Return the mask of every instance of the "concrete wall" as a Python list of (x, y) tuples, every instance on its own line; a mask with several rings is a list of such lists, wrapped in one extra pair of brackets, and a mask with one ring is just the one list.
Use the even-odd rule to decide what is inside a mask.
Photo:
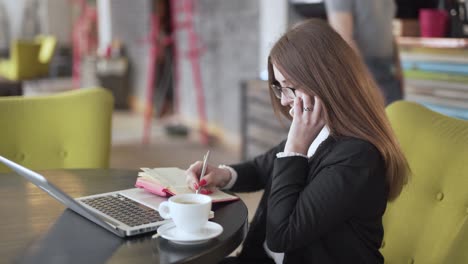
[(112, 31), (111, 35), (112, 39), (116, 39), (121, 40), (124, 45), (131, 64), (130, 69), (132, 78), (130, 81), (130, 87), (132, 98), (132, 107), (139, 111), (143, 111), (145, 101), (148, 77), (149, 49), (149, 44), (148, 39), (150, 31), (151, 5), (151, 0), (140, 0), (136, 1), (130, 0), (110, 0), (111, 18), (111, 27)]
[(268, 79), (267, 62), (268, 56), (273, 45), (282, 34), (286, 31), (288, 24), (288, 0), (277, 0), (273, 1), (269, 0), (260, 0), (259, 31), (260, 40), (259, 47), (259, 69), (260, 67), (259, 77), (264, 80)]
[(8, 22), (10, 29), (9, 27), (8, 33), (10, 37), (11, 40), (20, 36), (21, 28), (21, 23), (23, 16), (23, 10), (25, 6), (26, 0), (13, 0), (15, 1), (7, 0), (1, 0), (0, 2), (2, 3), (5, 8), (7, 12)]
[(39, 16), (41, 23), (41, 33), (54, 35), (57, 39), (59, 45), (63, 45), (67, 46), (71, 45), (72, 37), (72, 5), (70, 0), (40, 0), (41, 5), (40, 6), (41, 10), (40, 11)]
[[(211, 132), (220, 136), (227, 142), (234, 145), (240, 143), (240, 131), (241, 127), (240, 118), (241, 109), (240, 82), (244, 80), (257, 78), (259, 69), (258, 61), (259, 33), (259, 1), (245, 0), (198, 0), (196, 10), (196, 30), (199, 34), (202, 43), (206, 49), (200, 61), (208, 121), (211, 126)], [(185, 57), (181, 64), (182, 72), (180, 98), (180, 112), (185, 120), (193, 124), (198, 124), (198, 119), (190, 61)], [(178, 35), (181, 50), (188, 50), (187, 35), (181, 31)]]
[[(71, 40), (72, 18), (72, 9), (70, 0), (0, 0), (0, 4), (5, 8), (8, 26), (7, 33), (9, 40), (21, 38), (30, 38), (39, 33), (46, 34), (51, 34), (56, 36), (59, 44), (69, 45)], [(24, 16), (26, 6), (32, 3), (37, 3), (38, 10), (30, 10), (32, 18), (31, 16), (27, 21)], [(30, 23), (28, 27), (24, 25), (25, 22)], [(33, 25), (38, 21), (37, 25)]]

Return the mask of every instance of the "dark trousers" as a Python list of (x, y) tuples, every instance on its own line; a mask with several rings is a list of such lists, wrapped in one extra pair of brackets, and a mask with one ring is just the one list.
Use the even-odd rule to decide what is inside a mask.
[(402, 100), (403, 98), (402, 84), (399, 80), (395, 78), (394, 68), (393, 66), (394, 64), (392, 58), (366, 58), (365, 62), (368, 68), (374, 79), (377, 83), (385, 99), (385, 105), (391, 104), (393, 102), (397, 100)]

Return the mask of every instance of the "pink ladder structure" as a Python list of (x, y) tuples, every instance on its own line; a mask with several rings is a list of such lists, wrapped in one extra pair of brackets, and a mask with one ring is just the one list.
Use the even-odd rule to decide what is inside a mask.
[(155, 69), (157, 61), (165, 45), (173, 44), (174, 68), (174, 104), (176, 111), (179, 111), (180, 75), (180, 67), (181, 53), (177, 44), (176, 37), (178, 32), (186, 31), (188, 35), (188, 44), (189, 48), (186, 54), (190, 60), (196, 96), (196, 102), (198, 115), (200, 122), (200, 139), (203, 145), (209, 144), (209, 140), (206, 122), (207, 124), (204, 93), (202, 82), (200, 63), (200, 56), (203, 51), (200, 45), (199, 38), (194, 29), (194, 14), (195, 4), (194, 0), (171, 0), (170, 4), (172, 32), (171, 37), (158, 41), (160, 34), (160, 24), (157, 14), (153, 13), (151, 21), (150, 42), (150, 60), (146, 100), (146, 104), (144, 116), (144, 127), (143, 144), (149, 144), (150, 142), (153, 105), (154, 86), (156, 78), (156, 73)]
[(91, 30), (90, 26), (93, 26), (92, 23), (97, 23), (97, 12), (96, 8), (89, 4), (88, 4), (86, 0), (71, 0), (72, 4), (75, 4), (80, 11), (79, 15), (74, 22), (73, 26), (72, 35), (72, 76), (73, 88), (79, 88), (81, 81), (81, 65), (83, 54), (87, 54), (91, 53), (95, 51), (97, 47), (97, 38), (87, 34)]

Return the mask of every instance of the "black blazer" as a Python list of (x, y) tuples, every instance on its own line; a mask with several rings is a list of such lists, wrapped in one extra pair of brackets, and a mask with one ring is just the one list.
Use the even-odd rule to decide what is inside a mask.
[(383, 263), (383, 257), (379, 251), (383, 236), (382, 216), (386, 208), (388, 190), (385, 179), (385, 165), (380, 153), (371, 143), (355, 138), (329, 136), (319, 147), (312, 158), (294, 157), (276, 158), (276, 154), (284, 149), (285, 141), (262, 155), (248, 162), (231, 166), (238, 172), (238, 179), (231, 190), (237, 192), (245, 192), (265, 189), (264, 193), (250, 227), (241, 252), (236, 262), (247, 263), (273, 263), (262, 248), (265, 239), (269, 249), (275, 252), (285, 252), (284, 263)]

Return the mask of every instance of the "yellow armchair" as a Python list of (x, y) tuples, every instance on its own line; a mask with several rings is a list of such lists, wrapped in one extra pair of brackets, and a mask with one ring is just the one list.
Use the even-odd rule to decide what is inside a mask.
[[(113, 96), (108, 90), (101, 88), (90, 88), (69, 91), (51, 95), (34, 97), (0, 97), (0, 155), (33, 169), (78, 168), (107, 168), (109, 164), (109, 157), (111, 137), (111, 121), (113, 106)], [(0, 165), (0, 172), (9, 171), (6, 167)]]
[(391, 123), (409, 163), (412, 173), (410, 180), (399, 198), (388, 205), (383, 221), (385, 233), (381, 251), (385, 258), (385, 263), (422, 263), (426, 264), (437, 263), (468, 263), (468, 122), (439, 114), (415, 103), (400, 101), (394, 103), (387, 107), (387, 113)]
[(40, 44), (40, 50), (38, 55), (38, 59), (39, 65), (37, 75), (40, 76), (44, 76), (48, 75), (49, 71), (49, 66), (54, 54), (57, 44), (57, 40), (54, 36), (46, 35), (41, 35), (35, 38), (36, 42)]
[(36, 64), (37, 59), (40, 49), (40, 44), (35, 42), (27, 41), (17, 40), (12, 43), (11, 48), (11, 52), (10, 59), (0, 61), (0, 76), (7, 79), (12, 80), (17, 80), (28, 79), (32, 78), (36, 76), (36, 70), (35, 70), (37, 63)]
[(23, 80), (41, 77), (48, 75), (50, 62), (52, 59), (57, 43), (56, 37), (51, 36), (39, 36), (34, 41), (18, 40), (14, 41), (11, 45), (11, 55), (9, 59), (0, 61), (0, 76), (7, 79), (15, 81)]

